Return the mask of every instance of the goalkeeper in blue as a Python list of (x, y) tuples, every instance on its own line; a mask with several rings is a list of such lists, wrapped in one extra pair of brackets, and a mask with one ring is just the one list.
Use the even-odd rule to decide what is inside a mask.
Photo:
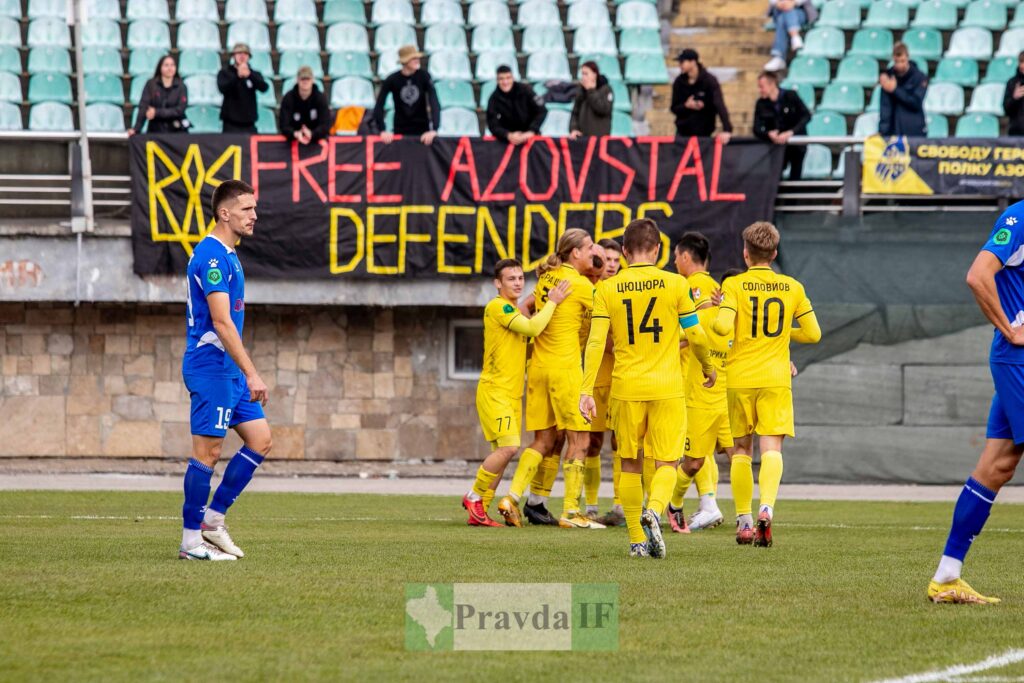
[[(188, 560), (232, 561), (245, 555), (230, 537), (225, 521), (226, 512), (243, 490), (271, 448), (271, 430), (262, 410), (269, 392), (242, 343), (245, 301), (244, 274), (234, 247), (240, 238), (252, 236), (256, 219), (256, 203), (253, 188), (239, 180), (226, 180), (213, 193), (212, 210), (217, 222), (211, 232), (196, 245), (187, 268), (187, 342), (182, 364), (183, 378), (191, 399), (192, 452), (184, 478), (183, 533), (178, 558)], [(227, 465), (221, 482), (210, 501), (211, 479), (228, 429), (236, 430), (244, 444)]]
[(1012, 478), (1024, 451), (1024, 307), (1024, 202), (1018, 202), (1006, 210), (997, 221), (988, 239), (969, 270), (966, 280), (982, 311), (995, 328), (990, 354), (990, 367), (995, 389), (988, 421), (985, 447), (971, 476), (967, 480), (954, 508), (951, 530), (937, 570), (928, 587), (927, 597), (935, 603), (996, 604), (999, 598), (985, 596), (976, 591), (961, 578), (962, 565), (974, 539), (981, 533), (998, 492)]

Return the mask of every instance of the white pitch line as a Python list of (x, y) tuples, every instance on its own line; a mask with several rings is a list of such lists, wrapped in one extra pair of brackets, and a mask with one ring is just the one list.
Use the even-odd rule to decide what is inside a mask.
[(1011, 649), (999, 655), (995, 655), (974, 664), (961, 664), (952, 666), (942, 670), (915, 674), (899, 678), (885, 679), (875, 683), (928, 683), (946, 681), (958, 677), (989, 670), (1001, 668), (1024, 660), (1024, 649)]

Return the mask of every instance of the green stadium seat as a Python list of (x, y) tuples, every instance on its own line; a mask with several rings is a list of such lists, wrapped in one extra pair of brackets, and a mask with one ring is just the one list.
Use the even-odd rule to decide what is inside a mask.
[(415, 45), (418, 44), (415, 29), (410, 24), (396, 23), (391, 23), (378, 26), (375, 32), (375, 50), (379, 52), (383, 50), (392, 49), (396, 50), (403, 45), (411, 44)]
[(920, 4), (922, 0), (897, 0), (912, 9), (916, 9)]
[(274, 9), (274, 23), (279, 25), (291, 22), (301, 22), (313, 24), (317, 24), (319, 20), (317, 15), (316, 6), (313, 0), (277, 0)]
[(151, 76), (151, 75), (140, 75), (133, 77), (131, 83), (129, 91), (129, 101), (136, 104), (140, 101), (146, 84)]
[(371, 23), (376, 24), (391, 23), (396, 22), (401, 23), (414, 24), (415, 22), (412, 4), (407, 0), (377, 0), (372, 4), (371, 13)]
[[(85, 0), (85, 15), (90, 19), (110, 19), (118, 22), (122, 17), (121, 12), (120, 3), (107, 0)], [(6, 15), (2, 8), (6, 6), (16, 6), (20, 5), (19, 0), (2, 0), (0, 3), (0, 15), (9, 16), (16, 16), (14, 15)]]
[(471, 83), (467, 81), (451, 80), (440, 80), (435, 82), (435, 88), (442, 108), (449, 108), (456, 107), (470, 109), (476, 109), (476, 104), (475, 97)]
[[(471, 48), (474, 53), (480, 53), (499, 50), (515, 50), (515, 44), (511, 27), (500, 25), (482, 25), (472, 30)], [(523, 51), (530, 52), (526, 45), (527, 36), (538, 28), (529, 28), (523, 31)], [(452, 31), (463, 31), (462, 49), (465, 49), (465, 33), (460, 26), (453, 26)]]
[[(218, 22), (220, 18), (217, 6), (216, 0), (177, 0), (175, 12), (175, 17), (178, 22), (182, 22), (190, 20), (202, 20)], [(108, 0), (95, 0), (99, 2), (103, 2)]]
[(1003, 33), (1000, 41), (998, 52), (996, 54), (997, 57), (1017, 57), (1021, 51), (1024, 51), (1024, 28), (1015, 28), (1007, 30)]
[(390, 48), (378, 51), (376, 74), (381, 80), (385, 79), (389, 75), (400, 68), (397, 48)]
[(879, 114), (876, 112), (865, 112), (857, 117), (854, 123), (852, 137), (865, 138), (878, 133), (879, 125)]
[(325, 40), (326, 44), (326, 50), (330, 53), (346, 51), (352, 51), (369, 52), (369, 40), (365, 27), (352, 23), (338, 23), (330, 26), (327, 31)]
[[(62, 19), (50, 18), (34, 19), (29, 25), (27, 39), (28, 48), (49, 46), (70, 49), (71, 45), (70, 31), (68, 26)], [(0, 44), (11, 44), (3, 36), (4, 30), (0, 28)], [(20, 45), (20, 28), (17, 32), (18, 40), (17, 44)], [(118, 42), (116, 46), (120, 48), (120, 35), (118, 32)], [(89, 23), (96, 24), (101, 23), (98, 21)]]
[(0, 102), (0, 130), (5, 131), (18, 131), (22, 130), (21, 110), (18, 105), (6, 102)]
[(31, 108), (29, 114), (29, 129), (35, 131), (60, 132), (73, 132), (75, 128), (71, 109), (68, 105), (57, 102), (48, 102), (35, 103)]
[(625, 83), (621, 80), (609, 80), (609, 84), (612, 90), (614, 99), (613, 102), (613, 110), (619, 111), (632, 112), (633, 107), (629, 91)]
[(271, 108), (260, 106), (257, 110), (257, 119), (256, 124), (257, 132), (261, 134), (273, 134), (278, 133), (278, 122), (274, 112)]
[[(120, 76), (124, 71), (122, 64), (120, 51), (115, 49), (99, 47), (101, 48), (83, 48), (83, 57), (82, 68), (84, 72), (92, 74), (110, 74)], [(67, 55), (67, 51), (57, 51), (63, 53)]]
[(932, 83), (928, 88), (924, 103), (924, 107), (927, 112), (957, 116), (963, 113), (964, 107), (964, 92), (961, 86), (949, 83)]
[[(468, 51), (465, 30), (460, 25), (446, 24), (437, 24), (427, 27), (424, 36), (424, 49), (428, 54), (440, 50), (455, 50)], [(493, 28), (489, 26), (484, 26), (473, 33), (480, 34), (483, 29)], [(508, 37), (511, 38), (511, 31), (506, 27), (501, 28), (508, 33)]]
[[(12, 46), (0, 46), (0, 71), (4, 71), (19, 74), (22, 72), (22, 67), (20, 54), (18, 49)], [(70, 59), (67, 59), (67, 72), (57, 69), (48, 69), (51, 71), (70, 73)], [(45, 49), (49, 50), (51, 48), (36, 48), (39, 49)], [(63, 51), (66, 57), (67, 51)]]
[(956, 124), (955, 137), (999, 137), (1000, 131), (999, 119), (992, 114), (978, 113), (961, 117)]
[(125, 18), (129, 21), (133, 21), (139, 19), (158, 19), (164, 21), (169, 21), (170, 19), (168, 8), (169, 3), (165, 0), (127, 0), (127, 4), (125, 12)]
[(199, 106), (209, 105), (220, 107), (223, 101), (223, 94), (218, 90), (216, 77), (209, 74), (196, 74), (188, 77), (184, 79), (184, 84), (188, 91), (188, 103)]
[(1005, 89), (1005, 84), (993, 83), (980, 85), (974, 88), (970, 104), (966, 111), (969, 113), (986, 113), (1000, 116), (1004, 116), (1003, 100)]
[(100, 74), (87, 73), (84, 78), (85, 100), (89, 103), (103, 103), (115, 105), (124, 105), (124, 93), (120, 75)]
[(177, 49), (182, 50), (207, 50), (220, 51), (222, 48), (219, 29), (216, 23), (202, 20), (189, 20), (179, 25), (177, 35)]
[(790, 63), (787, 78), (791, 83), (805, 83), (815, 86), (823, 86), (830, 81), (830, 66), (828, 60), (822, 58), (797, 56)]
[(264, 51), (268, 52), (272, 49), (267, 25), (251, 19), (237, 20), (229, 26), (227, 34), (227, 45), (234, 45), (238, 43), (245, 43), (252, 51)]
[(376, 100), (372, 83), (368, 80), (355, 77), (344, 77), (334, 81), (332, 85), (330, 99), (332, 109), (347, 106), (360, 106), (371, 108), (375, 105)]
[(463, 13), (460, 4), (451, 0), (428, 0), (428, 2), (423, 3), (421, 7), (421, 22), (428, 27), (441, 24), (450, 24), (461, 25), (464, 21)]
[(876, 0), (871, 5), (862, 27), (870, 28), (902, 29), (909, 25), (909, 10), (907, 6), (895, 0)]
[(296, 76), (298, 69), (302, 66), (308, 66), (312, 68), (314, 77), (320, 79), (324, 77), (324, 72), (320, 55), (318, 50), (312, 49), (303, 49), (280, 52), (279, 73), (284, 76)]
[(297, 22), (293, 22), (277, 26), (276, 43), (276, 48), (279, 52), (301, 50), (319, 53), (321, 48), (318, 28), (313, 24)]
[(40, 18), (56, 18), (62, 21), (66, 21), (68, 4), (65, 0), (29, 0), (27, 10), (27, 19), (32, 20)]
[(643, 54), (636, 54), (626, 57), (625, 76), (626, 84), (666, 84), (670, 81), (663, 55)]
[(472, 80), (472, 72), (467, 52), (448, 50), (443, 50), (431, 54), (429, 60), (429, 71), (432, 77), (440, 79)]
[(825, 87), (819, 106), (824, 109), (845, 114), (856, 114), (864, 111), (864, 90), (860, 85), (834, 82)]
[(476, 113), (470, 109), (460, 107), (442, 108), (438, 133), (442, 136), (460, 137), (464, 136), (475, 137), (480, 137), (480, 124)]
[(907, 47), (911, 56), (916, 59), (921, 58), (933, 60), (941, 59), (943, 47), (942, 35), (939, 30), (928, 28), (907, 30), (903, 33), (902, 40)]
[(45, 74), (41, 73), (31, 75), (29, 80), (28, 93), (28, 101), (33, 103), (40, 102), (58, 102), (69, 104), (73, 102), (71, 83), (67, 76), (60, 74)]
[(1014, 57), (998, 57), (993, 59), (988, 63), (983, 83), (996, 83), (1005, 84), (1018, 70), (1018, 59)]
[(20, 79), (16, 74), (8, 72), (0, 72), (0, 101), (8, 102), (21, 103), (23, 99)]
[(878, 81), (879, 73), (879, 65), (877, 60), (868, 57), (848, 56), (840, 61), (834, 83), (859, 85), (863, 87), (870, 87)]
[(851, 48), (848, 54), (852, 56), (870, 57), (876, 60), (887, 60), (891, 57), (894, 40), (892, 32), (887, 29), (872, 29), (859, 29), (854, 35)]
[(99, 103), (86, 106), (85, 119), (85, 126), (88, 131), (101, 133), (120, 133), (125, 131), (124, 113), (122, 108), (113, 104)]
[(517, 24), (523, 27), (549, 26), (562, 27), (561, 17), (557, 5), (546, 0), (529, 0), (519, 6)]
[(22, 15), (21, 0), (0, 0), (0, 17), (5, 17), (20, 20)]
[(269, 17), (267, 11), (267, 3), (263, 0), (227, 0), (225, 4), (224, 13), (224, 20), (229, 24), (240, 21), (253, 21), (261, 23), (265, 25), (269, 23)]
[(128, 74), (133, 77), (142, 75), (151, 76), (153, 75), (161, 58), (166, 52), (159, 48), (139, 48), (131, 51), (128, 64)]
[(490, 96), (496, 88), (496, 81), (492, 79), (493, 80), (482, 80), (480, 87), (480, 95), (479, 104), (480, 108), (486, 109)]
[(960, 27), (977, 27), (999, 32), (1007, 27), (1007, 7), (1003, 3), (991, 0), (975, 0), (967, 6), (964, 18), (960, 22)]
[(190, 132), (195, 133), (220, 133), (223, 129), (223, 125), (220, 119), (220, 112), (219, 107), (209, 106), (190, 106), (186, 108), (185, 116), (191, 124)]
[(507, 4), (493, 0), (481, 0), (470, 5), (469, 10), (467, 24), (472, 27), (474, 27), (485, 24), (495, 24), (507, 26), (511, 26), (512, 23)]
[(814, 137), (842, 137), (847, 135), (846, 120), (844, 116), (838, 113), (829, 111), (819, 111), (812, 116), (810, 121), (807, 125), (807, 135)]
[(1021, 10), (1024, 8), (1024, 2), (1014, 5), (1013, 19), (1009, 24), (1010, 28), (1024, 27), (1024, 11)]
[(334, 52), (330, 57), (328, 71), (332, 79), (348, 76), (354, 76), (369, 79), (374, 78), (369, 57), (365, 52)]
[[(27, 72), (32, 73), (60, 73), (68, 75), (73, 73), (70, 55), (68, 49), (49, 47), (36, 47), (29, 51)], [(86, 49), (91, 52), (92, 48)]]
[(190, 50), (182, 52), (179, 56), (178, 69), (180, 76), (188, 76), (198, 74), (209, 74), (216, 75), (222, 67), (219, 52), (215, 50)]
[(795, 91), (807, 107), (809, 111), (813, 112), (816, 107), (816, 95), (814, 86), (806, 83), (793, 83), (787, 80), (783, 82), (780, 86), (782, 88)]
[[(259, 72), (269, 78), (274, 75), (274, 71), (269, 51), (255, 51), (250, 57), (249, 64), (252, 69)], [(228, 60), (233, 64), (233, 57)]]
[(859, 3), (848, 0), (833, 0), (822, 5), (816, 26), (825, 26), (843, 29), (854, 29), (859, 28), (861, 21), (861, 8)]
[[(541, 51), (560, 50), (564, 52), (564, 40), (562, 28), (551, 26), (535, 26), (524, 29), (522, 35), (522, 51), (528, 54)], [(586, 33), (589, 31), (582, 31), (576, 33)]]
[(82, 43), (84, 47), (103, 47), (118, 50), (121, 48), (121, 33), (118, 23), (112, 20), (93, 20), (82, 26)]
[(914, 19), (911, 24), (911, 28), (931, 28), (943, 30), (950, 30), (956, 28), (959, 20), (957, 6), (943, 0), (930, 0), (920, 4), (916, 10)]
[(547, 115), (541, 127), (541, 135), (552, 137), (567, 137), (569, 133), (569, 126), (571, 118), (571, 112), (562, 110), (549, 110)]
[(865, 111), (874, 111), (876, 112), (880, 110), (880, 87), (876, 85), (872, 90), (867, 106), (865, 107)]
[(833, 170), (832, 163), (833, 163), (831, 150), (826, 146), (818, 144), (807, 144), (806, 154), (804, 158), (801, 177), (804, 180), (825, 180), (831, 178)]
[(614, 34), (611, 27), (599, 26), (589, 28), (583, 31), (576, 31), (574, 35), (572, 51), (577, 54), (598, 55), (617, 57), (618, 53)]
[(611, 136), (633, 137), (633, 121), (631, 115), (622, 111), (613, 111), (612, 116)]
[(934, 78), (934, 82), (944, 82), (953, 83), (967, 87), (974, 87), (978, 82), (979, 76), (978, 64), (976, 60), (964, 58), (947, 58), (939, 62)]
[[(273, 108), (278, 105), (274, 86), (272, 82), (268, 82), (268, 89), (264, 92), (257, 91), (256, 98), (256, 102), (258, 106), (269, 107)], [(320, 82), (316, 81), (318, 85), (320, 85), (321, 92), (325, 92)]]
[(942, 138), (949, 137), (949, 124), (948, 120), (945, 116), (940, 114), (926, 113), (926, 125), (927, 137), (932, 138)]
[[(621, 29), (634, 28), (660, 29), (660, 21), (656, 7), (646, 2), (625, 2), (617, 7), (616, 18), (616, 26)], [(578, 2), (570, 7), (568, 25), (571, 27), (601, 25), (606, 25), (607, 11), (602, 3), (598, 4)], [(577, 15), (575, 24), (572, 19), (574, 11)], [(590, 16), (589, 21), (583, 18)]]
[(171, 47), (170, 34), (168, 24), (158, 20), (150, 20), (145, 19), (132, 22), (128, 25), (127, 41), (127, 47), (132, 50), (139, 48), (155, 48), (165, 51), (169, 51)]
[(621, 81), (623, 76), (617, 56), (602, 54), (581, 54), (578, 61), (577, 77), (579, 77), (580, 70), (583, 63), (587, 61), (592, 61), (596, 63), (601, 74), (610, 80), (614, 80)]
[(973, 0), (943, 0), (955, 6), (959, 9), (964, 9)]
[(0, 46), (7, 46), (20, 48), (22, 43), (21, 38), (21, 30), (18, 21), (8, 18), (0, 18)]
[(985, 29), (973, 28), (960, 28), (953, 32), (945, 57), (964, 57), (987, 61), (992, 55), (992, 33)]
[(348, 23), (365, 24), (366, 20), (366, 13), (363, 4), (360, 0), (328, 0), (324, 5), (323, 23), (327, 26), (332, 26), (339, 23)]
[(621, 30), (619, 36), (619, 51), (625, 56), (633, 54), (663, 54), (660, 39), (659, 31), (652, 29), (633, 28)]

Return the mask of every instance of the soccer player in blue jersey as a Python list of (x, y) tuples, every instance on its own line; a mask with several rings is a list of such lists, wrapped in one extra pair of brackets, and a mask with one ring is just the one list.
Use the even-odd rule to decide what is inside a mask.
[(982, 311), (995, 328), (990, 354), (990, 367), (995, 389), (988, 421), (985, 446), (955, 505), (951, 529), (937, 570), (928, 587), (927, 597), (935, 603), (987, 604), (999, 603), (999, 598), (983, 596), (961, 579), (962, 564), (973, 540), (981, 533), (999, 489), (1012, 478), (1024, 451), (1024, 269), (1024, 201), (1010, 207), (999, 217), (988, 239), (969, 270), (966, 280)]
[[(262, 408), (268, 398), (268, 388), (258, 374), (241, 341), (245, 307), (243, 271), (234, 247), (241, 237), (252, 236), (256, 219), (256, 204), (253, 188), (239, 180), (226, 181), (216, 188), (211, 202), (217, 225), (195, 248), (187, 268), (187, 342), (182, 364), (183, 378), (191, 398), (192, 455), (184, 477), (183, 534), (178, 558), (189, 560), (234, 560), (245, 555), (232, 540), (225, 523), (225, 513), (245, 487), (271, 448), (271, 431)], [(211, 477), (229, 427), (235, 429), (245, 444), (231, 459), (210, 504)]]

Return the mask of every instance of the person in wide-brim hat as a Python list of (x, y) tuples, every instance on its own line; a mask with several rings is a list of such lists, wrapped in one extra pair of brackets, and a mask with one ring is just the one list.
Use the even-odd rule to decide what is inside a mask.
[[(391, 144), (395, 134), (417, 136), (423, 144), (431, 144), (440, 125), (440, 106), (435, 87), (428, 73), (420, 68), (423, 55), (415, 45), (404, 45), (397, 50), (400, 69), (390, 74), (383, 82), (379, 91), (373, 113), (374, 124), (384, 143)], [(387, 131), (384, 119), (385, 103), (389, 94), (394, 104), (394, 116), (393, 131)]]

